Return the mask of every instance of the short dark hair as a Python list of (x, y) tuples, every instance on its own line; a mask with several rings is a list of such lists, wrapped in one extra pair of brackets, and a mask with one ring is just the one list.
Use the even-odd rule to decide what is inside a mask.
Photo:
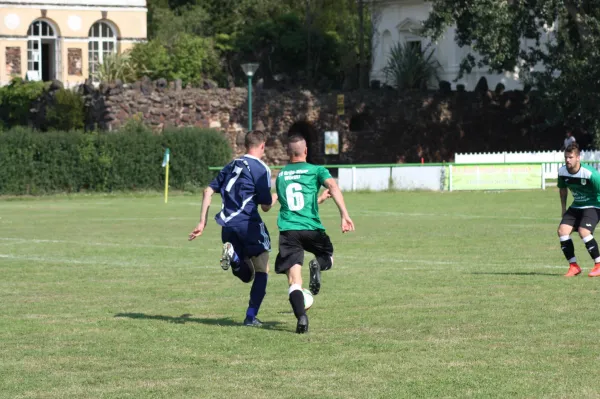
[(292, 135), (288, 137), (288, 144), (295, 143), (302, 141), (306, 141), (306, 140), (302, 135), (298, 134), (292, 134)]
[(293, 146), (293, 144), (296, 144), (302, 142), (306, 142), (305, 138), (301, 135), (297, 134), (292, 134), (292, 135), (288, 137), (288, 155), (293, 156), (301, 156), (303, 152), (298, 149), (302, 147), (300, 146)]
[(247, 133), (245, 137), (245, 144), (246, 148), (252, 148), (260, 145), (261, 144), (266, 142), (266, 136), (263, 131), (257, 130), (252, 130)]
[(580, 149), (578, 144), (579, 143), (575, 142), (568, 145), (565, 150), (565, 153), (570, 153), (575, 152), (578, 154), (580, 153)]

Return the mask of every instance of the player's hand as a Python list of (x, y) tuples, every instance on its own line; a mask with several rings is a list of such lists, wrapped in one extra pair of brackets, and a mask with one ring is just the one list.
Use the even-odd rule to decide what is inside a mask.
[(324, 202), (328, 199), (331, 198), (331, 194), (329, 189), (325, 189), (318, 199), (318, 203), (320, 204)]
[(351, 217), (345, 216), (347, 217), (342, 217), (341, 224), (342, 233), (344, 233), (355, 230), (355, 227), (353, 221), (349, 218)]
[(202, 234), (205, 227), (205, 223), (200, 222), (197, 226), (189, 235), (188, 240), (191, 241)]

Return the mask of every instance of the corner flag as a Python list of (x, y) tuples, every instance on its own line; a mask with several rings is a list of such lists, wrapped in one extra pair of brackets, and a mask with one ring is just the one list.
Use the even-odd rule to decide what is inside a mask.
[(162, 167), (166, 168), (165, 175), (165, 191), (164, 195), (166, 204), (168, 201), (168, 188), (169, 168), (170, 156), (170, 152), (169, 148), (167, 148), (164, 155), (162, 165)]

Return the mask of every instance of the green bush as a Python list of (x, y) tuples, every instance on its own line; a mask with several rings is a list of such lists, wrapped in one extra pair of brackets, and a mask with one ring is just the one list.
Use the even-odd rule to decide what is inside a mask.
[(84, 98), (77, 92), (67, 89), (61, 89), (54, 92), (54, 97), (47, 106), (45, 125), (46, 130), (52, 130), (65, 131), (83, 129), (85, 118)]
[(6, 127), (19, 126), (27, 126), (31, 118), (30, 110), (35, 101), (40, 98), (46, 89), (47, 84), (43, 82), (26, 82), (20, 78), (14, 78), (9, 84), (0, 88), (0, 123)]
[(164, 170), (161, 165), (164, 152), (167, 147), (171, 149), (170, 178), (169, 185), (172, 189), (189, 190), (205, 186), (215, 174), (208, 171), (208, 167), (227, 163), (231, 158), (231, 150), (227, 141), (220, 132), (209, 129), (188, 128), (167, 130), (160, 136), (132, 122), (116, 133), (86, 133), (79, 131), (41, 133), (28, 128), (17, 128), (0, 133), (0, 194), (35, 194), (89, 191), (103, 192), (137, 190), (161, 190), (164, 186)]
[(157, 39), (144, 43), (136, 44), (131, 51), (131, 64), (135, 70), (138, 78), (147, 76), (154, 80), (160, 78), (164, 78), (168, 80), (181, 79), (184, 85), (199, 86), (204, 78), (218, 78), (222, 73), (218, 54), (211, 39), (193, 36), (188, 34), (180, 34), (173, 43), (164, 42)]
[(411, 42), (403, 43), (398, 42), (391, 49), (386, 65), (382, 70), (391, 86), (398, 90), (415, 89), (427, 89), (431, 84), (439, 82), (439, 72), (441, 68), (440, 63), (435, 59), (433, 48), (427, 53), (427, 48), (422, 51), (419, 46), (414, 46)]
[(142, 65), (135, 65), (130, 56), (130, 52), (125, 52), (125, 53), (105, 55), (102, 63), (98, 65), (98, 68), (93, 75), (93, 77), (97, 82), (113, 83), (117, 80), (120, 80), (124, 83), (131, 83), (137, 80), (137, 71), (144, 72), (146, 67)]

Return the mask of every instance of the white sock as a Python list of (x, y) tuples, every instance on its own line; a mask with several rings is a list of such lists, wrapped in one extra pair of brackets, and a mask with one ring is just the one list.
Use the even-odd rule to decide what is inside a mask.
[(300, 290), (302, 289), (300, 285), (298, 284), (293, 284), (289, 287), (288, 294), (288, 295), (292, 293), (292, 292), (296, 290)]

